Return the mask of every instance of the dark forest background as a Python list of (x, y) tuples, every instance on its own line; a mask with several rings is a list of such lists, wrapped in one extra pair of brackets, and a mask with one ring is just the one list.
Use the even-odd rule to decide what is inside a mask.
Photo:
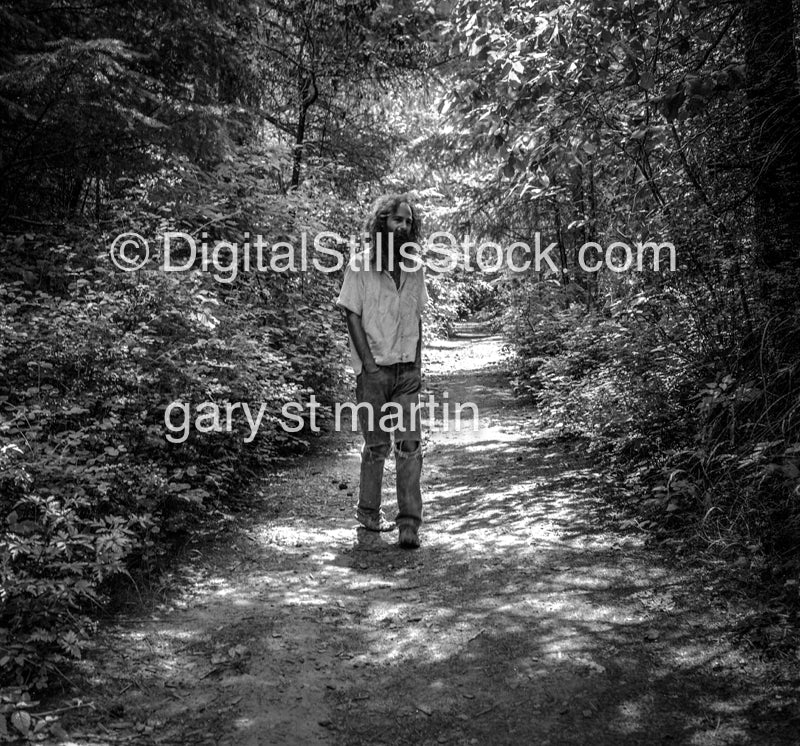
[[(800, 269), (800, 93), (797, 50), (800, 10), (791, 0), (539, 0), (405, 0), (99, 1), (17, 0), (0, 5), (0, 673), (4, 683), (43, 688), (58, 685), (69, 659), (77, 658), (117, 589), (152, 582), (187, 538), (219, 530), (260, 472), (313, 448), (315, 434), (281, 427), (282, 406), (316, 397), (325, 416), (348, 389), (346, 329), (332, 306), (342, 273), (239, 272), (234, 282), (218, 283), (196, 260), (193, 272), (163, 273), (154, 263), (128, 274), (113, 265), (107, 249), (117, 234), (134, 230), (156, 247), (165, 230), (243, 243), (249, 234), (299, 245), (302, 235), (355, 233), (371, 199), (388, 190), (415, 190), (428, 231), (446, 230), (478, 242), (555, 241), (557, 272), (444, 273), (428, 277), (433, 306), (425, 335), (446, 334), (458, 318), (481, 317), (503, 331), (513, 348), (512, 379), (518, 396), (534, 400), (544, 422), (565, 439), (582, 439), (603, 467), (610, 496), (631, 506), (631, 525), (687, 554), (721, 560), (766, 595), (764, 625), (797, 628), (800, 529)], [(173, 400), (266, 403), (267, 412), (254, 442), (240, 416), (233, 432), (196, 432), (180, 445), (165, 440), (164, 409)], [(676, 271), (584, 272), (577, 259), (579, 246), (652, 240), (675, 244)]]

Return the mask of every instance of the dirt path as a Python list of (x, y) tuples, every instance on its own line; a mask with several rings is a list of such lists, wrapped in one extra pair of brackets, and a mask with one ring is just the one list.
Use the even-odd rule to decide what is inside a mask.
[[(480, 428), (443, 431), (441, 419), (426, 446), (424, 481), (426, 516), (420, 551), (399, 550), (395, 534), (376, 535), (356, 530), (353, 508), (359, 461), (357, 436), (334, 435), (320, 454), (278, 474), (263, 488), (263, 505), (230, 543), (184, 567), (185, 591), (155, 615), (123, 622), (102, 635), (94, 676), (97, 715), (65, 721), (74, 743), (199, 744), (729, 744), (798, 743), (800, 714), (785, 664), (784, 677), (726, 642), (738, 606), (715, 593), (697, 571), (675, 570), (633, 535), (616, 530), (598, 490), (601, 481), (583, 456), (536, 429), (534, 412), (514, 403), (500, 366), (501, 340), (466, 329), (462, 337), (427, 348), (427, 384), (439, 401), (476, 403)], [(385, 490), (392, 496), (392, 472)]]

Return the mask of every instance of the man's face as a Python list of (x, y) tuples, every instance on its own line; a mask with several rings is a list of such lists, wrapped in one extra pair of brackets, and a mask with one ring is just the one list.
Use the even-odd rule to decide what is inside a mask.
[(407, 239), (410, 234), (413, 220), (413, 215), (409, 205), (406, 203), (400, 203), (393, 214), (388, 217), (386, 221), (387, 233), (394, 233), (399, 239)]

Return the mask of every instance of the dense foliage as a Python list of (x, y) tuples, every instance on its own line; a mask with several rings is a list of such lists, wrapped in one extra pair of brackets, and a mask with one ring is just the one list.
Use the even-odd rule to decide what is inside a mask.
[[(305, 449), (313, 436), (306, 417), (299, 430), (286, 428), (285, 405), (302, 410), (315, 395), (323, 419), (345, 380), (344, 326), (331, 305), (341, 272), (247, 271), (244, 245), (259, 233), (268, 252), (327, 231), (347, 238), (376, 192), (416, 187), (428, 232), (447, 229), (460, 239), (552, 247), (546, 261), (525, 271), (431, 273), (429, 332), (446, 332), (464, 315), (492, 312), (515, 349), (514, 383), (561, 432), (584, 435), (643, 499), (638, 526), (688, 531), (791, 592), (800, 541), (796, 242), (800, 217), (800, 143), (795, 39), (800, 25), (791, 1), (707, 3), (700, 0), (455, 1), (301, 0), (218, 3), (207, 0), (89, 2), (73, 7), (45, 0), (17, 0), (0, 6), (0, 250), (4, 259), (0, 275), (0, 670), (5, 681), (46, 687), (67, 658), (78, 657), (105, 600), (122, 579), (154, 575), (178, 542), (205, 530), (227, 511), (261, 467)], [(675, 245), (674, 266), (587, 270), (614, 241), (634, 247), (650, 241)], [(129, 273), (112, 264), (108, 249), (122, 232), (135, 232), (150, 242), (151, 262)], [(185, 270), (161, 271), (165, 231), (188, 235), (172, 256)], [(220, 242), (217, 277), (204, 263), (202, 246)], [(239, 401), (261, 416), (256, 434), (241, 409), (225, 410)], [(221, 408), (218, 420), (197, 407), (206, 401)]]

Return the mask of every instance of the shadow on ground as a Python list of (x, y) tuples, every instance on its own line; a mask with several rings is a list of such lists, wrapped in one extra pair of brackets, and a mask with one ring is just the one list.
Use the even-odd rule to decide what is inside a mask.
[[(359, 461), (357, 443), (333, 440), (328, 454), (275, 474), (264, 488), (264, 506), (290, 496), (280, 517), (264, 521), (257, 514), (232, 545), (184, 570), (192, 585), (163, 615), (120, 627), (111, 637), (107, 655), (130, 659), (127, 665), (98, 672), (98, 686), (106, 690), (104, 732), (138, 731), (127, 743), (327, 744), (728, 744), (797, 743), (796, 671), (776, 673), (728, 642), (732, 607), (703, 585), (702, 576), (673, 568), (631, 536), (605, 522), (600, 478), (582, 453), (544, 438), (533, 411), (514, 404), (503, 372), (500, 340), (471, 328), (468, 336), (433, 345), (429, 355), (428, 395), (477, 404), (479, 429), (453, 427), (454, 417), (439, 417), (425, 448), (426, 521), (419, 551), (400, 550), (394, 534), (373, 534), (357, 528), (352, 516)], [(107, 672), (133, 669), (138, 673), (132, 684)], [(386, 474), (386, 494), (392, 495), (392, 468)], [(763, 693), (769, 676), (771, 699)]]

